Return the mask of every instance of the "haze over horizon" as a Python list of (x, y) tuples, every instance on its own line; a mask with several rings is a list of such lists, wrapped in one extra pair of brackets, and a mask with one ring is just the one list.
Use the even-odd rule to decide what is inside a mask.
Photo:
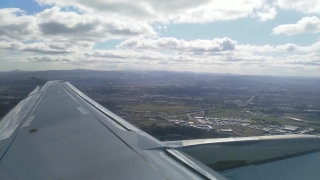
[(260, 75), (303, 76), (320, 76), (320, 0), (241, 0), (237, 1), (227, 0), (222, 1), (204, 0), (195, 1), (191, 0), (168, 1), (146, 0), (137, 1), (121, 0), (102, 1), (96, 0), (89, 1), (77, 0), (64, 1), (60, 0), (13, 0), (0, 2), (0, 71), (21, 70), (55, 70), (82, 69), (105, 70), (153, 70), (182, 71)]

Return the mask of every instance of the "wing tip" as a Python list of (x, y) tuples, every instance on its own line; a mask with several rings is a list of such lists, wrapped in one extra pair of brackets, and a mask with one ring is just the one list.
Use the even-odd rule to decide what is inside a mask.
[(29, 77), (36, 82), (38, 86), (42, 86), (47, 82), (49, 81), (35, 77)]

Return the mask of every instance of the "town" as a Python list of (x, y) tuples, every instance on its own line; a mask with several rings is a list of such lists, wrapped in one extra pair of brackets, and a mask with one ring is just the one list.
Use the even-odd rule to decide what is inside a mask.
[[(170, 123), (173, 123), (177, 125), (190, 127), (197, 128), (210, 131), (216, 131), (222, 133), (229, 133), (229, 134), (233, 133), (233, 129), (230, 128), (226, 129), (216, 129), (213, 127), (224, 126), (240, 126), (254, 129), (258, 130), (262, 130), (265, 134), (263, 135), (269, 135), (290, 134), (305, 134), (310, 133), (315, 130), (311, 128), (301, 128), (296, 126), (284, 125), (273, 125), (261, 126), (252, 124), (250, 120), (246, 119), (236, 118), (221, 118), (199, 117), (193, 117), (189, 119), (191, 120), (190, 121), (178, 120), (169, 120)], [(241, 136), (243, 135), (241, 134), (237, 134)]]

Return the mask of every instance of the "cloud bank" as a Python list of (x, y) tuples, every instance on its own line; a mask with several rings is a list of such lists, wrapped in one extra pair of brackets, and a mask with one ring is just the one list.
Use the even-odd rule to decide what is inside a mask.
[[(218, 71), (256, 72), (282, 69), (287, 70), (302, 68), (319, 73), (320, 41), (316, 40), (308, 45), (303, 46), (293, 43), (281, 43), (274, 45), (267, 44), (263, 45), (245, 44), (232, 37), (217, 37), (210, 39), (198, 39), (188, 40), (172, 37), (163, 37), (162, 32), (168, 31), (168, 27), (173, 24), (191, 24), (196, 25), (224, 21), (233, 22), (237, 20), (250, 19), (262, 24), (274, 20), (280, 12), (288, 10), (299, 11), (307, 16), (293, 24), (280, 24), (269, 31), (275, 36), (282, 35), (291, 36), (307, 33), (312, 34), (320, 34), (320, 20), (318, 16), (320, 9), (320, 3), (316, 0), (305, 1), (277, 0), (271, 2), (264, 0), (226, 0), (222, 1), (210, 0), (185, 0), (169, 1), (147, 0), (136, 1), (128, 0), (112, 0), (108, 1), (94, 0), (90, 1), (80, 0), (35, 0), (40, 4), (49, 7), (40, 12), (29, 14), (18, 8), (8, 8), (0, 9), (0, 47), (1, 61), (6, 61), (18, 63), (36, 63), (40, 62), (69, 64), (76, 68), (84, 66), (97, 69), (114, 67), (126, 69), (160, 69), (201, 71), (209, 72)], [(111, 49), (101, 48), (97, 49), (97, 44), (107, 42), (111, 40), (116, 40), (120, 42)]]

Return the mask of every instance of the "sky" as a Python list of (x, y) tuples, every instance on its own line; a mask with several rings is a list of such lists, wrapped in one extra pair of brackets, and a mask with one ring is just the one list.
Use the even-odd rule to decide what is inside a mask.
[(112, 70), (158, 70), (245, 74), (249, 75), (302, 76), (313, 76), (320, 77), (320, 0), (185, 0), (93, 0), (1, 0), (0, 5), (0, 71), (20, 70), (83, 69)]

